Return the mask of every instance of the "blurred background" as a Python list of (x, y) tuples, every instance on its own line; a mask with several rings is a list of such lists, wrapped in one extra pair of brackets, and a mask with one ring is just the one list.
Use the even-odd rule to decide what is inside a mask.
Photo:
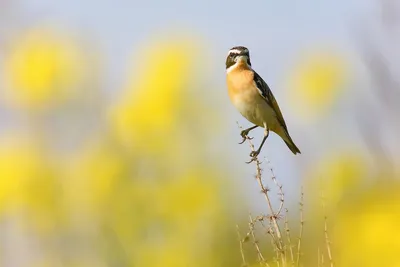
[[(243, 236), (247, 232), (249, 211), (254, 215), (269, 213), (254, 176), (255, 167), (244, 163), (249, 159), (249, 145), (240, 145), (239, 126), (250, 126), (229, 102), (225, 84), (225, 58), (230, 47), (241, 45), (249, 47), (254, 69), (267, 81), (279, 103), (292, 137), (303, 154), (294, 156), (278, 136), (271, 134), (262, 152), (265, 183), (273, 189), (270, 167), (282, 185), (293, 239), (298, 236), (300, 191), (304, 191), (304, 235), (302, 239), (302, 266), (324, 266), (319, 256), (326, 247), (324, 243), (324, 217), (327, 216), (335, 266), (400, 266), (400, 186), (399, 182), (400, 90), (400, 2), (395, 0), (281, 1), (100, 1), (0, 0), (0, 266), (12, 267), (29, 266), (238, 266), (242, 264), (236, 225)], [(258, 237), (269, 260), (273, 261), (274, 252), (268, 243), (268, 237), (260, 230)], [(248, 264), (259, 265), (252, 244), (244, 245)], [(256, 146), (261, 141), (261, 129), (252, 132)], [(279, 196), (273, 191), (273, 205), (279, 204)]]

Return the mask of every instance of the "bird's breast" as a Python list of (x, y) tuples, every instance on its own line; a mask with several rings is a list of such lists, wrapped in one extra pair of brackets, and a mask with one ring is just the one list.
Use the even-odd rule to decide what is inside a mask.
[(231, 97), (231, 100), (233, 104), (241, 114), (243, 116), (248, 120), (253, 123), (259, 126), (263, 127), (265, 123), (270, 126), (275, 123), (275, 118), (273, 110), (259, 94), (254, 88), (248, 88), (248, 90), (244, 90), (240, 93), (236, 94)]
[(254, 81), (254, 72), (250, 70), (245, 70), (238, 68), (232, 70), (227, 76), (227, 83), (229, 96), (233, 104), (244, 117), (251, 122), (259, 126), (263, 127), (265, 122), (270, 127), (276, 123), (276, 116), (273, 110), (259, 93)]

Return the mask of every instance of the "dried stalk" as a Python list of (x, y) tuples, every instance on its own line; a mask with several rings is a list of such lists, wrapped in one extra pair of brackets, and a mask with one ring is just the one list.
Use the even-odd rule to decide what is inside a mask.
[(303, 187), (301, 187), (301, 193), (299, 206), (300, 214), (300, 227), (298, 240), (297, 249), (297, 255), (296, 266), (299, 267), (301, 254), (301, 242), (303, 234), (303, 229), (304, 223), (303, 214), (304, 196)]
[(290, 230), (288, 222), (288, 209), (285, 209), (285, 230), (288, 242), (289, 249), (291, 260), (291, 264), (293, 267), (295, 263), (294, 258), (292, 243), (291, 239)]
[(331, 242), (329, 238), (328, 232), (327, 219), (326, 211), (325, 200), (323, 192), (321, 192), (321, 199), (324, 216), (324, 232), (326, 248), (329, 261), (330, 265), (330, 267), (334, 267), (334, 263), (332, 257), (331, 248), (330, 243), (331, 245)]
[(243, 241), (240, 234), (239, 227), (240, 226), (236, 225), (237, 229), (238, 239), (239, 239), (240, 249), (242, 260), (242, 266), (248, 266), (248, 264), (246, 263), (243, 247)]
[(278, 188), (279, 192), (278, 194), (280, 197), (280, 205), (277, 212), (276, 211), (276, 215), (278, 218), (283, 209), (284, 203), (284, 197), (283, 186), (280, 184), (279, 184), (277, 180), (271, 164), (269, 160), (267, 158), (267, 163), (269, 167), (269, 169), (271, 173), (271, 177), (273, 181)]
[(325, 241), (327, 250), (328, 258), (330, 263), (330, 267), (334, 267), (334, 265), (332, 257), (331, 249), (330, 245), (331, 243), (328, 234), (327, 220), (327, 216), (325, 216), (324, 219), (324, 225)]
[(249, 219), (250, 219), (249, 223), (249, 227), (250, 233), (253, 239), (253, 243), (256, 249), (260, 264), (264, 264), (265, 266), (269, 267), (269, 265), (266, 261), (261, 251), (255, 236), (254, 231), (254, 227), (255, 225), (251, 215), (249, 215)]
[(322, 267), (321, 262), (321, 254), (320, 247), (318, 247), (318, 257), (317, 261), (318, 263), (318, 267)]
[[(277, 221), (278, 218), (277, 213), (275, 213), (268, 193), (269, 189), (264, 186), (262, 179), (262, 173), (261, 166), (260, 168), (261, 163), (257, 157), (253, 160), (256, 166), (256, 173), (255, 177), (267, 202), (269, 209), (271, 213), (270, 218), (271, 223), (272, 221), (273, 228), (276, 234), (277, 247), (279, 251), (280, 257), (282, 261), (282, 267), (286, 266), (285, 254), (282, 237), (281, 231)], [(247, 138), (251, 151), (255, 151), (255, 148), (251, 140), (252, 139)]]

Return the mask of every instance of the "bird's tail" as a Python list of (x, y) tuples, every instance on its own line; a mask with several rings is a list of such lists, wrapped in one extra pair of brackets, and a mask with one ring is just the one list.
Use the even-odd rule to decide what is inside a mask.
[(294, 144), (293, 139), (292, 141), (289, 135), (289, 137), (290, 141), (288, 141), (284, 140), (286, 144), (293, 153), (293, 154), (297, 154), (297, 153), (301, 154), (301, 153), (298, 147)]
[(278, 134), (284, 141), (288, 147), (293, 153), (293, 154), (297, 154), (297, 153), (301, 154), (300, 150), (299, 149), (295, 144), (287, 131), (283, 129), (280, 129), (282, 130), (278, 132)]

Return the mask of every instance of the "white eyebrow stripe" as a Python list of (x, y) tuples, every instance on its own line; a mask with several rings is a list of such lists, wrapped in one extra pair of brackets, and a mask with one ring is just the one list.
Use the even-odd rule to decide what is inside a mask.
[(231, 53), (239, 54), (243, 52), (248, 53), (248, 50), (247, 49), (243, 50), (235, 49), (233, 49), (229, 51), (229, 55)]

